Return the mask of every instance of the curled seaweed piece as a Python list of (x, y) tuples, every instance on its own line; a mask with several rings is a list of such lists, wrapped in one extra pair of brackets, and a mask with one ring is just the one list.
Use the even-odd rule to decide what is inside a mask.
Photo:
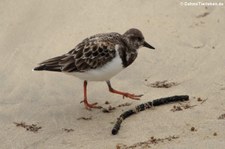
[(158, 106), (174, 102), (183, 101), (187, 101), (189, 100), (189, 96), (187, 95), (178, 95), (174, 96), (168, 97), (152, 100), (154, 101), (151, 101), (138, 105), (133, 109), (131, 109), (127, 111), (126, 111), (119, 116), (119, 118), (117, 118), (117, 121), (114, 126), (112, 130), (112, 134), (115, 135), (117, 134), (120, 128), (121, 124), (123, 121), (125, 119), (132, 115), (144, 110), (149, 109), (154, 106)]

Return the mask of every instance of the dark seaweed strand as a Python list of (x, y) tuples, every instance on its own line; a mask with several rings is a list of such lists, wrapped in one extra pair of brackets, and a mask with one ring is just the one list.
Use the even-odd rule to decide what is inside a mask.
[(165, 97), (165, 98), (156, 99), (152, 101), (149, 101), (149, 102), (138, 105), (133, 109), (126, 111), (119, 116), (119, 118), (117, 118), (117, 121), (114, 126), (112, 130), (112, 134), (115, 135), (117, 134), (120, 128), (122, 121), (132, 115), (144, 110), (149, 109), (154, 106), (159, 106), (164, 104), (173, 103), (171, 102), (185, 101), (189, 100), (189, 96), (187, 95), (178, 95), (180, 96), (176, 95), (178, 96)]

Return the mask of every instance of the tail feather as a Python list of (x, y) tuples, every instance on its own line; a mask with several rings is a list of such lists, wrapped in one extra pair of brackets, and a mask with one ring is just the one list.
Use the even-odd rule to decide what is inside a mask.
[(65, 59), (65, 55), (61, 55), (63, 56), (58, 56), (44, 61), (40, 63), (38, 64), (40, 65), (44, 65), (42, 64), (47, 65), (56, 64), (60, 62), (58, 61), (61, 61), (64, 57)]
[(61, 67), (57, 66), (51, 66), (45, 65), (41, 65), (36, 67), (32, 70), (37, 71), (52, 71), (61, 72)]
[(64, 57), (65, 59), (65, 55), (60, 56), (56, 57), (55, 57), (47, 60), (40, 63), (39, 62), (39, 66), (36, 67), (32, 70), (37, 71), (52, 71), (61, 72), (62, 70), (62, 65), (61, 67), (60, 62)]

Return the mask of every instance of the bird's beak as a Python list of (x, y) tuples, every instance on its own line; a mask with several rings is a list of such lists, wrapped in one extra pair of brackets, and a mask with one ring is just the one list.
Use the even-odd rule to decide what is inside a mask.
[(151, 49), (156, 49), (154, 47), (149, 44), (145, 41), (144, 40), (143, 46)]

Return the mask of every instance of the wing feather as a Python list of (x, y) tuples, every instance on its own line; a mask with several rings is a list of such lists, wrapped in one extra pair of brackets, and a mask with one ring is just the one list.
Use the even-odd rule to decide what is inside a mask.
[(35, 70), (59, 71), (64, 72), (82, 72), (100, 67), (109, 62), (116, 56), (116, 45), (120, 43), (120, 40), (117, 40), (121, 35), (117, 33), (110, 33), (108, 34), (100, 34), (87, 38), (80, 43), (73, 49), (66, 54), (49, 59), (40, 63), (39, 66), (34, 69)]

